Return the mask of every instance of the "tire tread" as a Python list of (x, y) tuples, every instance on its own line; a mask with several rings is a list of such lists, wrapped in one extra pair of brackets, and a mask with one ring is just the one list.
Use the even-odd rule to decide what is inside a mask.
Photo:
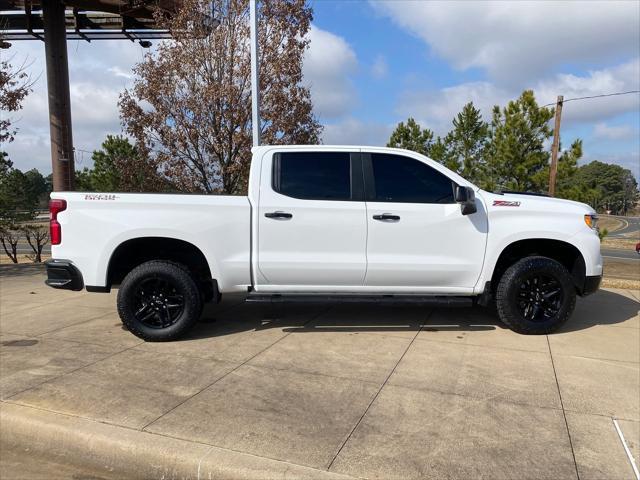
[[(547, 257), (539, 256), (530, 256), (516, 262), (507, 269), (499, 281), (495, 296), (497, 312), (501, 321), (509, 328), (519, 333), (531, 335), (551, 333), (561, 327), (571, 316), (575, 307), (576, 297), (573, 281), (565, 267), (557, 261)], [(537, 325), (522, 320), (511, 312), (508, 298), (510, 289), (517, 281), (517, 277), (531, 269), (552, 269), (562, 282), (570, 284), (571, 288), (565, 290), (564, 294), (569, 296), (569, 302), (561, 312), (560, 317), (550, 326)]]

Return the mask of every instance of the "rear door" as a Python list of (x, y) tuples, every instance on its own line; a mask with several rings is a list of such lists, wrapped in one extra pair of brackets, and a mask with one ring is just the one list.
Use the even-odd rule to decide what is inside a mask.
[(480, 199), (476, 199), (479, 211), (471, 215), (462, 215), (460, 205), (454, 202), (454, 181), (425, 162), (408, 156), (386, 153), (362, 153), (367, 189), (368, 244), (367, 248), (368, 266), (365, 285), (369, 287), (390, 287), (394, 289), (414, 291), (430, 291), (465, 292), (474, 287), (479, 277), (483, 263), (487, 232), (487, 216)]
[(258, 213), (258, 268), (257, 289), (270, 290), (304, 291), (315, 290), (344, 290), (348, 287), (363, 285), (366, 268), (366, 238), (367, 222), (360, 154), (352, 149), (337, 149), (330, 151), (296, 151), (286, 150), (269, 155), (263, 160)]

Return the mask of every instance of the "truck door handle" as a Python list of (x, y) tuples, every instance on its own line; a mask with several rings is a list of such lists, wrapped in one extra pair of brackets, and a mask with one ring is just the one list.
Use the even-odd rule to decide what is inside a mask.
[(277, 212), (271, 212), (265, 213), (265, 217), (267, 218), (278, 219), (291, 219), (293, 215), (290, 213), (288, 213), (280, 211), (275, 211)]
[(392, 222), (396, 222), (400, 220), (400, 216), (386, 213), (379, 215), (373, 215), (373, 219), (381, 221)]

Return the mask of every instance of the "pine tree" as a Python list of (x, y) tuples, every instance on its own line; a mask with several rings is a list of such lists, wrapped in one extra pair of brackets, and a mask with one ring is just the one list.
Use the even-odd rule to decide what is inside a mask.
[(540, 172), (548, 167), (550, 155), (549, 151), (545, 149), (545, 141), (553, 135), (548, 121), (554, 116), (554, 110), (538, 106), (532, 91), (526, 90), (516, 101), (510, 101), (507, 106), (501, 110), (498, 106), (494, 107), (490, 131), (490, 142), (487, 149), (487, 171), (488, 175), (482, 186), (488, 189), (501, 188), (522, 191), (545, 191), (540, 184)]
[(453, 120), (453, 129), (447, 137), (449, 150), (448, 161), (445, 165), (467, 179), (475, 183), (481, 182), (486, 169), (484, 155), (489, 132), (489, 126), (482, 118), (480, 110), (475, 107), (472, 102), (468, 102)]
[(427, 128), (422, 129), (418, 123), (413, 118), (409, 118), (406, 124), (401, 121), (391, 135), (386, 147), (400, 148), (414, 151), (424, 155), (429, 155), (433, 144), (433, 132)]
[(144, 192), (167, 191), (169, 186), (166, 179), (161, 178), (156, 171), (152, 163), (147, 161), (136, 146), (132, 144), (128, 138), (120, 135), (107, 135), (99, 150), (94, 150), (92, 157), (94, 163), (92, 169), (86, 168), (76, 172), (76, 188), (80, 191), (113, 192)]
[(435, 142), (431, 146), (429, 154), (430, 158), (444, 165), (448, 168), (452, 170), (456, 171), (457, 167), (455, 160), (451, 157), (450, 140), (450, 134), (449, 134), (443, 138), (443, 137), (438, 136)]
[[(559, 147), (560, 153), (558, 159), (558, 165), (556, 179), (556, 196), (563, 198), (568, 198), (568, 191), (570, 191), (573, 185), (573, 180), (578, 170), (578, 161), (582, 156), (582, 139), (576, 139), (568, 150), (562, 151), (561, 144)], [(542, 192), (548, 191), (549, 185), (549, 176), (550, 166), (546, 166), (536, 174), (534, 181), (538, 186), (538, 190)]]

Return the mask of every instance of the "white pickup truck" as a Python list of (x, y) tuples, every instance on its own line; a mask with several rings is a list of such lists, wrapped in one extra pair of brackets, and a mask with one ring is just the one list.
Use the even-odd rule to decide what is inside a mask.
[(54, 192), (50, 201), (52, 260), (47, 262), (48, 286), (104, 293), (119, 285), (117, 307), (122, 321), (133, 334), (152, 342), (178, 338), (200, 318), (203, 302), (218, 301), (226, 292), (245, 292), (250, 301), (365, 301), (420, 302), (439, 305), (461, 303), (486, 305), (495, 301), (499, 318), (517, 333), (538, 334), (551, 332), (571, 316), (577, 297), (597, 291), (603, 273), (595, 211), (585, 204), (530, 194), (485, 192), (447, 168), (415, 152), (373, 147), (298, 146), (263, 146), (254, 148), (247, 196)]

